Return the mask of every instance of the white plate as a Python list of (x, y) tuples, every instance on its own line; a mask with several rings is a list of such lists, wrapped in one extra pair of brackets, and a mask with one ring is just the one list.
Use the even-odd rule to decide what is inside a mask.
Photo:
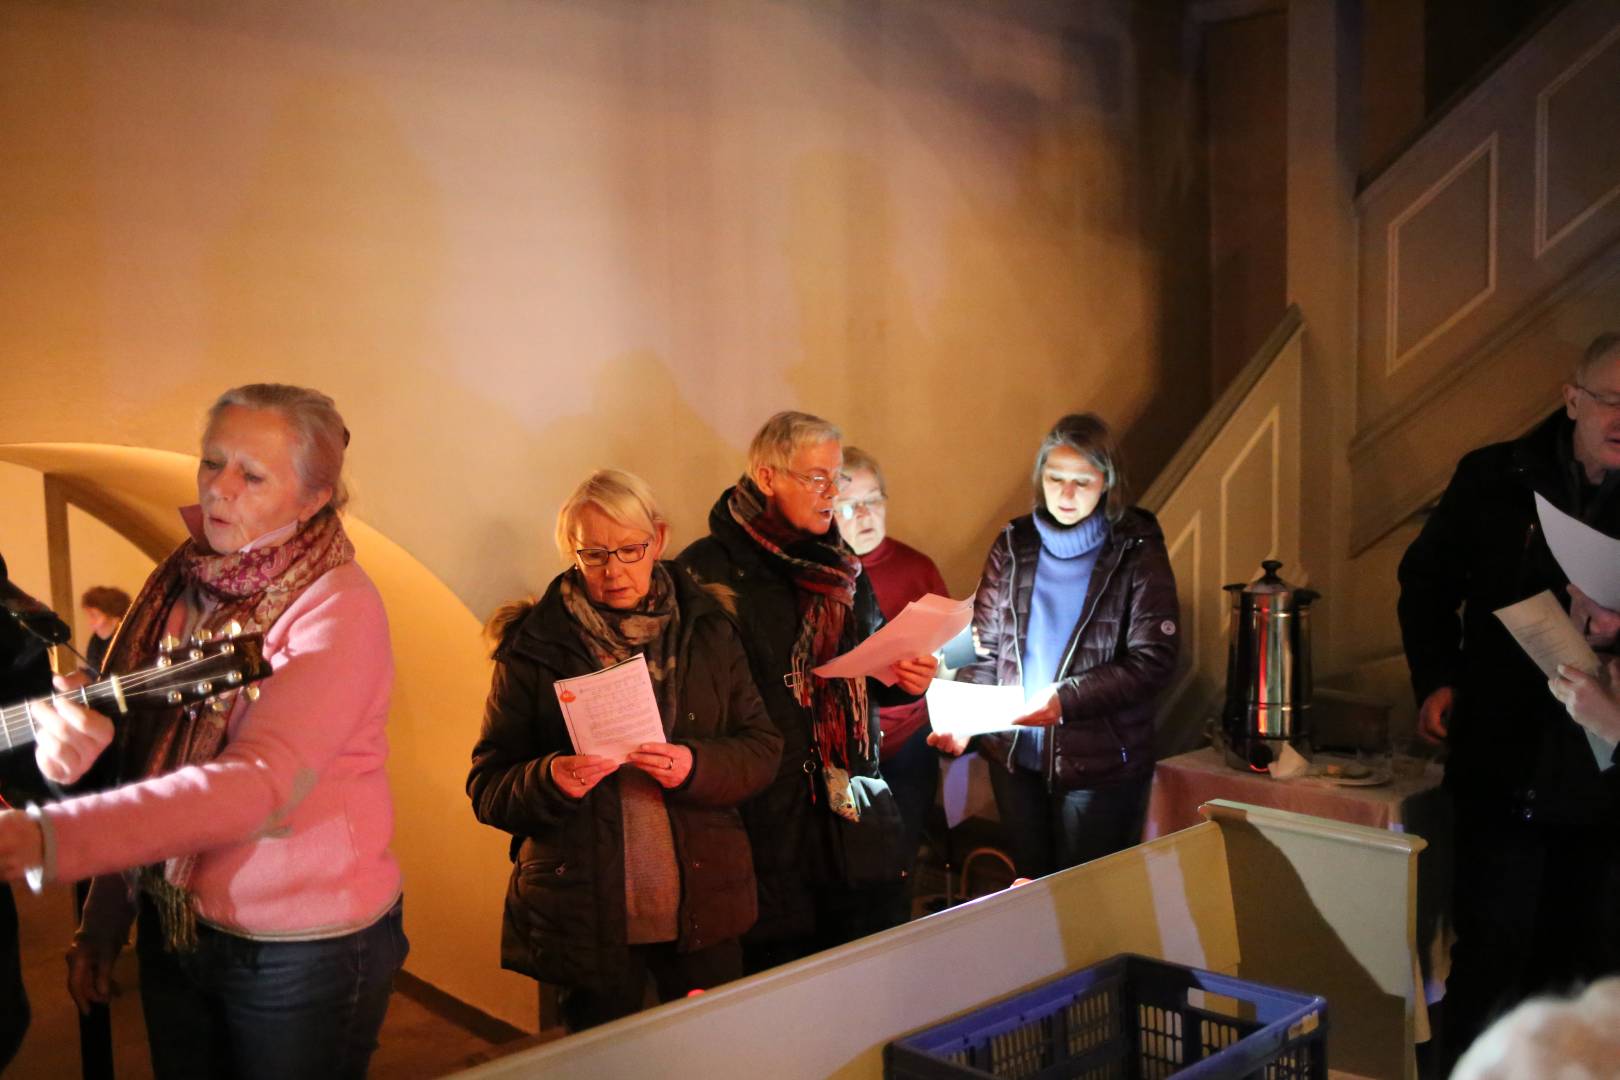
[(1342, 775), (1331, 775), (1323, 768), (1312, 769), (1311, 777), (1339, 786), (1356, 787), (1368, 787), (1388, 784), (1393, 779), (1389, 770), (1375, 770), (1366, 776), (1354, 777)]

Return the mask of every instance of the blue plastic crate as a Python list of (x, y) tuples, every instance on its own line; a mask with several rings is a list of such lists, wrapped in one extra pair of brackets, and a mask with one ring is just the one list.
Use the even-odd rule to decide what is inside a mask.
[(1327, 1080), (1325, 999), (1126, 953), (886, 1045), (884, 1074), (892, 1080), (942, 1080), (971, 1077), (1101, 1080), (1153, 1080), (1173, 1076), (1185, 1080)]

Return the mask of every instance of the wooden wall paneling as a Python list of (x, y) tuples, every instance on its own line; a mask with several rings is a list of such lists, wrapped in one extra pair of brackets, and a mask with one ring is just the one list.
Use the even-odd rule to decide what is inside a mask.
[(1620, 192), (1620, 25), (1615, 27), (1536, 96), (1535, 254), (1538, 259), (1610, 205)]
[(1410, 356), (1458, 324), (1495, 291), (1497, 279), (1497, 135), (1492, 133), (1391, 221), (1388, 227), (1386, 374), (1393, 374)]

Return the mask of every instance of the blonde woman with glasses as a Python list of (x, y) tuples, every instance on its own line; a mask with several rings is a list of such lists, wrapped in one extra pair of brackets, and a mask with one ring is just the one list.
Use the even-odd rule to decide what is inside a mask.
[[(502, 966), (558, 986), (564, 1023), (573, 1032), (635, 1012), (643, 1003), (649, 976), (664, 1002), (738, 977), (743, 972), (739, 937), (757, 918), (756, 885), (749, 843), (736, 807), (768, 785), (776, 771), (782, 741), (764, 712), (724, 590), (705, 590), (675, 564), (662, 561), (670, 530), (645, 482), (627, 473), (604, 469), (585, 479), (558, 511), (556, 543), (567, 566), (538, 601), (507, 605), (490, 622), (496, 667), (467, 786), (478, 820), (511, 834), (513, 868), (503, 924)], [(663, 721), (665, 740), (643, 743), (623, 763), (574, 751), (553, 684), (638, 656), (646, 658)]]

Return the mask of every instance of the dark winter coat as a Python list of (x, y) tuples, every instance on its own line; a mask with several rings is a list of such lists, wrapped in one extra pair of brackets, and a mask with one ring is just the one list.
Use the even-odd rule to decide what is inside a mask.
[[(795, 701), (783, 678), (792, 670), (791, 653), (800, 625), (797, 592), (779, 560), (762, 550), (731, 517), (724, 494), (710, 512), (710, 535), (691, 543), (677, 558), (700, 581), (724, 586), (735, 592), (738, 621), (747, 647), (749, 664), (769, 715), (784, 741), (776, 777), (765, 791), (742, 807), (743, 820), (754, 843), (755, 868), (759, 883), (760, 917), (745, 940), (761, 944), (802, 937), (816, 931), (814, 888), (841, 884), (835, 864), (832, 815), (821, 803), (812, 803), (812, 723), (810, 711)], [(912, 702), (918, 697), (868, 678), (870, 751), (865, 759), (851, 763), (851, 775), (879, 778), (879, 706)], [(867, 578), (858, 576), (853, 612), (858, 642), (877, 630), (884, 622)]]
[[(527, 614), (508, 629), (497, 649), (493, 683), (466, 787), (479, 821), (511, 833), (514, 866), (503, 927), (502, 966), (557, 985), (597, 987), (627, 946), (620, 788), (611, 776), (576, 802), (557, 788), (549, 775), (552, 757), (574, 752), (552, 683), (598, 669), (561, 600), (559, 579)], [(682, 883), (677, 948), (685, 953), (741, 935), (756, 919), (755, 881), (750, 846), (736, 807), (775, 776), (782, 741), (763, 710), (736, 626), (714, 597), (671, 562), (680, 615), (676, 671), (679, 682), (670, 739), (692, 751), (693, 769), (684, 785), (664, 792)]]
[(1492, 612), (1548, 589), (1567, 607), (1567, 579), (1551, 553), (1540, 528), (1534, 494), (1611, 536), (1620, 536), (1620, 485), (1614, 476), (1599, 489), (1587, 488), (1570, 449), (1573, 423), (1559, 411), (1521, 439), (1486, 446), (1463, 457), (1441, 499), (1400, 562), (1398, 615), (1416, 698), (1420, 704), (1438, 687), (1449, 686), (1456, 692), (1448, 733), (1447, 784), (1470, 814), (1574, 824), (1601, 820), (1609, 804), (1584, 733), (1549, 691), (1545, 678)]
[[(1144, 777), (1152, 772), (1155, 702), (1175, 671), (1179, 645), (1179, 609), (1174, 581), (1161, 530), (1150, 512), (1130, 507), (1111, 528), (1091, 574), (1084, 606), (1057, 670), (1062, 719), (1047, 740), (1046, 774), (1054, 790), (1075, 790)], [(965, 666), (956, 677), (965, 682), (1021, 686), (1022, 663), (1041, 542), (1031, 514), (1010, 521), (992, 546), (977, 591), (973, 626), (981, 661)], [(977, 739), (977, 747), (997, 765), (1008, 766), (1018, 733), (997, 734)]]

